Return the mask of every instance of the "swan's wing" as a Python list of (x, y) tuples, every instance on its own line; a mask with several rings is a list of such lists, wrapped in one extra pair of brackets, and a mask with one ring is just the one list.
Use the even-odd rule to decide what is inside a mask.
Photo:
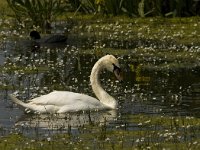
[(31, 100), (30, 101), (31, 104), (44, 105), (49, 105), (62, 106), (66, 105), (70, 106), (83, 105), (87, 105), (85, 104), (92, 105), (99, 105), (100, 101), (90, 96), (83, 94), (77, 93), (66, 91), (55, 91), (45, 95), (43, 95), (39, 97), (35, 98)]
[(60, 110), (56, 111), (59, 113), (72, 112), (82, 111), (93, 110), (101, 110), (110, 109), (109, 107), (104, 105), (104, 104), (97, 100), (98, 101), (87, 101), (87, 103), (83, 103), (85, 102), (81, 100), (80, 101), (76, 101), (76, 103), (71, 105), (65, 105), (58, 109)]
[(84, 94), (76, 93), (65, 91), (55, 91), (45, 95), (41, 96), (31, 100), (29, 104), (34, 107), (33, 110), (35, 110), (34, 108), (38, 106), (39, 106), (40, 109), (38, 110), (41, 112), (54, 112), (54, 111), (58, 113), (72, 112), (88, 110), (100, 110), (109, 108), (95, 98), (92, 97)]

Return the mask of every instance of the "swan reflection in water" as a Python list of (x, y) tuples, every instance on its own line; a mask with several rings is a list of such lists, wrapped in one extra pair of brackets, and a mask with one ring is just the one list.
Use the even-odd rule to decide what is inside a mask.
[[(107, 125), (112, 122), (117, 118), (117, 111), (115, 110), (108, 110), (106, 111), (89, 111), (72, 113), (60, 114), (39, 114), (41, 115), (33, 114), (34, 115), (28, 114), (24, 114), (15, 124), (16, 127), (21, 129), (23, 132), (23, 134), (28, 134), (32, 136), (35, 134), (36, 130), (40, 132), (41, 133), (45, 133), (48, 131), (50, 131), (54, 133), (62, 131), (65, 132), (69, 130), (69, 129), (73, 130), (77, 130), (79, 127), (83, 127), (89, 125), (96, 125), (98, 126)], [(26, 130), (28, 132), (24, 133)]]

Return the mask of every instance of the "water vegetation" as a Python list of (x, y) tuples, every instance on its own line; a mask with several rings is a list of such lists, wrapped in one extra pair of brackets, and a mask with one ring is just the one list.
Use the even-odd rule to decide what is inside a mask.
[(27, 26), (26, 24), (32, 24), (28, 26), (39, 26), (44, 30), (44, 29), (48, 29), (51, 27), (51, 23), (53, 19), (57, 16), (61, 14), (65, 11), (66, 7), (61, 0), (42, 0), (44, 1), (36, 0), (25, 0), (27, 1), (21, 0), (7, 0), (8, 6), (13, 10), (14, 14), (14, 18), (18, 20), (17, 21), (21, 23), (22, 26)]
[[(78, 0), (72, 1), (74, 0), (65, 1), (57, 0), (44, 0), (40, 1), (36, 0), (26, 0), (28, 1), (20, 0), (7, 0), (6, 8), (12, 9), (12, 13), (8, 15), (15, 18), (22, 27), (26, 26), (30, 28), (34, 26), (35, 27), (39, 27), (43, 32), (45, 31), (49, 32), (52, 23), (57, 20), (57, 18), (64, 15), (66, 19), (71, 17), (68, 15), (69, 11), (73, 13), (73, 17), (80, 13), (81, 14), (88, 14), (92, 15), (96, 17), (100, 15), (101, 16), (113, 17), (114, 16), (124, 15), (130, 17), (138, 17), (142, 18), (149, 17), (158, 17), (156, 16), (165, 17), (188, 17), (195, 16), (199, 15), (199, 1), (191, 1), (187, 0), (181, 1), (176, 1), (156, 0), (153, 1), (149, 0), (139, 0), (133, 1), (129, 0), (123, 1), (125, 0), (88, 0), (84, 1)], [(188, 4), (192, 7), (187, 7)], [(6, 2), (2, 2), (3, 4)]]
[[(157, 16), (174, 17), (198, 15), (199, 11), (198, 12), (199, 5), (198, 7), (199, 2), (195, 1), (184, 0), (180, 1), (155, 0), (151, 1), (152, 0), (134, 0), (136, 1), (128, 0), (89, 0), (85, 1), (77, 0), (73, 1), (73, 0), (68, 1), (71, 3), (73, 9), (80, 12), (85, 13), (99, 13), (105, 15), (115, 15), (113, 16), (120, 15), (126, 15), (132, 17), (140, 17)], [(192, 7), (187, 7), (187, 6), (191, 6)]]
[[(83, 126), (78, 127), (78, 137), (75, 132), (74, 134), (72, 129), (66, 129), (68, 133), (64, 133), (53, 135), (48, 135), (41, 137), (26, 137), (20, 134), (14, 133), (4, 137), (1, 137), (0, 148), (3, 149), (25, 149), (29, 148), (34, 149), (55, 149), (59, 148), (84, 149), (147, 149), (160, 149), (164, 148), (177, 149), (175, 148), (184, 149), (186, 148), (191, 149), (197, 149), (200, 147), (199, 142), (199, 125), (200, 121), (199, 118), (187, 116), (186, 117), (161, 115), (155, 115), (151, 116), (143, 114), (137, 114), (135, 115), (125, 115), (119, 119), (118, 117), (118, 122), (122, 121), (118, 126), (110, 125), (108, 126), (104, 124), (100, 125), (94, 124)], [(125, 117), (128, 122), (122, 122)], [(138, 130), (134, 130), (137, 126)]]
[[(31, 52), (30, 48), (24, 49), (17, 43), (27, 38), (30, 31), (30, 26), (23, 26), (6, 15), (1, 8), (0, 37), (1, 41), (0, 46), (0, 55), (4, 60), (0, 66), (0, 95), (5, 98), (0, 102), (6, 102), (6, 113), (16, 111), (16, 106), (12, 105), (7, 97), (8, 93), (14, 93), (22, 99), (27, 99), (48, 93), (54, 90), (68, 90), (87, 93), (91, 95), (88, 78), (91, 67), (98, 58), (108, 53), (113, 54), (118, 57), (124, 71), (124, 84), (116, 82), (114, 78), (108, 81), (103, 78), (107, 75), (103, 74), (102, 81), (106, 89), (109, 89), (111, 93), (115, 93), (119, 100), (120, 105), (117, 116), (111, 121), (105, 119), (104, 122), (98, 123), (81, 124), (75, 127), (64, 124), (53, 129), (51, 127), (53, 121), (49, 119), (49, 125), (47, 130), (39, 128), (38, 126), (30, 127), (28, 123), (34, 120), (29, 113), (29, 120), (18, 126), (13, 123), (16, 118), (25, 119), (19, 117), (16, 112), (15, 117), (8, 117), (8, 121), (12, 122), (12, 128), (8, 127), (0, 126), (0, 149), (89, 149), (199, 149), (200, 145), (199, 128), (199, 93), (200, 44), (199, 40), (200, 34), (200, 19), (198, 16), (185, 18), (166, 18), (162, 16), (179, 16), (181, 11), (176, 4), (176, 9), (171, 8), (167, 12), (160, 14), (158, 6), (146, 8), (149, 3), (155, 3), (155, 1), (151, 1), (138, 0), (135, 9), (130, 9), (127, 4), (134, 1), (127, 1), (125, 7), (125, 1), (104, 1), (98, 0), (94, 1), (90, 0), (86, 1), (92, 3), (86, 5), (77, 0), (69, 3), (74, 3), (73, 8), (76, 12), (68, 12), (50, 20), (55, 27), (52, 32), (57, 31), (57, 27), (61, 30), (68, 30), (68, 44), (63, 48), (55, 48), (41, 47), (39, 51)], [(108, 7), (112, 7), (118, 2), (122, 3), (108, 12), (104, 5)], [(139, 18), (130, 18), (130, 16), (142, 16)], [(23, 0), (17, 0), (24, 5)], [(0, 6), (7, 8), (6, 4)], [(175, 9), (180, 10), (175, 14)], [(35, 23), (43, 27), (43, 24)], [(31, 2), (40, 3), (36, 0)], [(40, 29), (31, 25), (31, 28), (35, 28)], [(138, 8), (140, 2), (140, 12)], [(41, 21), (46, 21), (48, 17)], [(40, 129), (45, 132), (40, 133)], [(34, 129), (35, 134), (31, 134)], [(7, 119), (0, 118), (3, 121)], [(191, 14), (195, 14), (193, 10)], [(19, 17), (27, 17), (27, 15)], [(50, 114), (47, 118), (51, 118)], [(55, 123), (59, 123), (57, 119)], [(68, 123), (67, 119), (64, 123)], [(22, 8), (25, 11), (29, 10)], [(143, 3), (145, 3), (143, 10)]]

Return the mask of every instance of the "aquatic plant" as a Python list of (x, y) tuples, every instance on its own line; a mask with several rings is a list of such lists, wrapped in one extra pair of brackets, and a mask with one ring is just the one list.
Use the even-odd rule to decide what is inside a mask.
[[(199, 126), (199, 84), (200, 80), (199, 75), (199, 69), (200, 63), (199, 54), (200, 50), (199, 41), (199, 18), (175, 18), (171, 19), (155, 18), (137, 18), (131, 19), (127, 17), (95, 18), (92, 16), (77, 16), (77, 25), (71, 30), (75, 37), (71, 44), (62, 49), (52, 49), (41, 46), (41, 51), (32, 53), (22, 49), (15, 44), (11, 50), (5, 45), (2, 46), (1, 55), (5, 56), (5, 62), (0, 67), (1, 103), (5, 101), (6, 104), (0, 105), (0, 110), (5, 109), (6, 115), (1, 112), (1, 117), (6, 117), (1, 120), (2, 127), (0, 131), (1, 136), (0, 149), (108, 149), (175, 149), (178, 147), (181, 149), (199, 149), (200, 145)], [(80, 123), (80, 114), (74, 114), (77, 118), (78, 126), (71, 125), (72, 114), (67, 114), (61, 119), (57, 114), (54, 116), (48, 114), (44, 119), (41, 115), (31, 114), (25, 115), (12, 104), (7, 96), (10, 93), (14, 93), (22, 99), (29, 99), (48, 93), (53, 90), (68, 90), (87, 93), (92, 95), (88, 80), (89, 74), (89, 70), (97, 59), (108, 53), (118, 56), (124, 72), (124, 83), (115, 83), (115, 79), (105, 80), (107, 74), (102, 73), (102, 85), (112, 93), (118, 93), (115, 95), (119, 100), (119, 106), (116, 116), (111, 121), (106, 118), (102, 121), (89, 112), (83, 112), (89, 114), (87, 118), (90, 123), (85, 119), (85, 125)], [(13, 38), (14, 34), (17, 38), (21, 35), (16, 31), (7, 31), (1, 32), (2, 36)], [(47, 130), (40, 126), (43, 122), (47, 124)], [(5, 124), (13, 125), (13, 128), (7, 127), (3, 128)], [(110, 112), (105, 112), (107, 115), (111, 116)], [(16, 120), (20, 120), (15, 125)], [(93, 122), (96, 118), (97, 122)]]
[[(80, 125), (75, 128), (67, 125), (67, 121), (65, 122), (64, 127), (69, 129), (60, 129), (59, 126), (54, 126), (55, 128), (52, 132), (57, 132), (61, 134), (51, 134), (51, 130), (52, 129), (44, 131), (46, 133), (44, 136), (40, 136), (39, 131), (36, 131), (37, 125), (31, 129), (30, 127), (26, 128), (28, 122), (22, 125), (24, 129), (24, 132), (29, 132), (34, 129), (35, 133), (35, 137), (29, 138), (19, 133), (14, 132), (6, 137), (1, 137), (1, 141), (0, 146), (1, 149), (14, 149), (12, 148), (25, 149), (29, 148), (36, 149), (53, 149), (57, 148), (64, 149), (118, 149), (162, 149), (166, 148), (175, 149), (178, 147), (181, 149), (185, 149), (186, 147), (190, 149), (199, 149), (200, 145), (199, 136), (199, 118), (192, 117), (188, 116), (184, 117), (180, 116), (170, 116), (164, 115), (160, 116), (152, 115), (139, 114), (137, 115), (125, 115), (116, 118), (115, 122), (106, 124), (106, 121), (101, 124), (96, 124)], [(51, 121), (49, 119), (49, 127), (51, 128)], [(48, 118), (51, 118), (50, 114)], [(55, 120), (56, 123), (59, 120)]]
[[(80, 0), (75, 0), (77, 1), (70, 0), (70, 4), (71, 3), (74, 10), (86, 13), (98, 13), (98, 12), (108, 16), (108, 15), (112, 15), (116, 16), (117, 15), (121, 15), (125, 14), (129, 16), (138, 16), (142, 17), (149, 16), (167, 16), (165, 17), (173, 16), (171, 17), (180, 16), (191, 16), (198, 15), (200, 14), (199, 7), (199, 1), (181, 0), (174, 1), (160, 0), (108, 0), (88, 0), (84, 1)], [(187, 6), (191, 6), (192, 7), (187, 7)]]
[(30, 20), (32, 24), (32, 25), (39, 26), (43, 29), (49, 29), (51, 23), (54, 18), (55, 20), (55, 17), (66, 11), (67, 7), (66, 7), (65, 3), (62, 2), (62, 0), (7, 0), (9, 6), (14, 12), (14, 16), (18, 21), (20, 23), (25, 26), (27, 22), (25, 21)]

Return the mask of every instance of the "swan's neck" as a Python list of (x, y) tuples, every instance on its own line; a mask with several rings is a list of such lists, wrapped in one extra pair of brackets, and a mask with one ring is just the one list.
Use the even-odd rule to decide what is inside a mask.
[(104, 68), (104, 61), (99, 60), (99, 62), (98, 60), (92, 69), (91, 75), (90, 76), (90, 80), (92, 88), (97, 98), (105, 105), (113, 109), (115, 109), (117, 106), (117, 101), (104, 90), (101, 85), (99, 79), (100, 73)]

